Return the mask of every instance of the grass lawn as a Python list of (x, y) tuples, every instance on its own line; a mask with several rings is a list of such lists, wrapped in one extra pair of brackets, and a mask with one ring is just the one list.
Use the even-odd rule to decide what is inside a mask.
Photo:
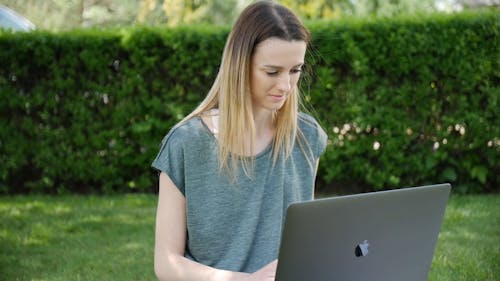
[[(88, 280), (155, 280), (153, 269), (154, 224), (156, 201), (156, 195), (118, 195), (114, 196), (62, 196), (58, 197), (38, 196), (0, 196), (0, 280), (45, 280), (49, 281)], [(466, 281), (474, 280), (489, 281), (500, 280), (500, 194), (494, 195), (482, 195), (452, 196), (449, 202), (435, 254), (429, 280), (436, 281), (440, 280)]]

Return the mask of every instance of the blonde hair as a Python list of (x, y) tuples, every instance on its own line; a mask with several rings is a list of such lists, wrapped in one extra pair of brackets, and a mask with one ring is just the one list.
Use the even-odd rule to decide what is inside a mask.
[[(252, 149), (254, 145), (255, 131), (250, 90), (250, 67), (253, 54), (256, 47), (259, 43), (269, 38), (274, 37), (289, 41), (303, 41), (308, 44), (310, 40), (310, 33), (293, 13), (287, 8), (279, 4), (269, 1), (260, 1), (248, 6), (239, 16), (226, 42), (218, 74), (207, 96), (196, 109), (183, 119), (181, 123), (197, 116), (201, 116), (211, 109), (218, 108), (218, 161), (220, 169), (224, 169), (228, 172), (232, 171), (233, 177), (239, 162), (247, 176), (252, 176), (253, 158), (245, 155), (254, 155)], [(299, 90), (295, 87), (289, 95), (284, 104), (274, 115), (276, 130), (273, 147), (273, 165), (278, 159), (282, 149), (286, 160), (291, 154), (297, 134), (302, 135), (298, 130), (298, 115), (300, 100)], [(251, 151), (246, 151), (249, 146)], [(251, 136), (247, 140), (245, 136)]]

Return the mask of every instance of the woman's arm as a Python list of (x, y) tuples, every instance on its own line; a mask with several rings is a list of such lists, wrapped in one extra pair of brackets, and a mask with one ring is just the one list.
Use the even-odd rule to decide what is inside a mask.
[(159, 196), (157, 209), (154, 258), (154, 266), (156, 275), (159, 280), (241, 280), (246, 274), (232, 272), (215, 269), (189, 260), (184, 257), (186, 238), (186, 225), (185, 198), (166, 174), (162, 172), (160, 176)]
[(203, 280), (225, 281), (254, 280), (274, 280), (274, 276), (276, 269), (276, 261), (270, 264), (253, 274), (241, 273), (215, 269), (190, 260), (184, 257), (185, 246), (186, 242), (186, 223), (185, 198), (168, 176), (163, 171), (160, 175), (159, 197), (157, 209), (154, 258), (154, 267), (157, 278), (161, 281), (164, 280), (172, 281), (177, 280), (190, 280), (194, 281)]

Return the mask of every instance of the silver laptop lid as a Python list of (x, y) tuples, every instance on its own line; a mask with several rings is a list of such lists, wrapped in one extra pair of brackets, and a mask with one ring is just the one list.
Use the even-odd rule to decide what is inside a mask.
[(423, 281), (427, 279), (443, 217), (451, 187), (448, 183), (429, 186), (408, 188), (328, 198), (293, 204), (288, 208), (281, 242), (276, 279), (278, 281), (362, 281), (366, 280), (377, 281)]

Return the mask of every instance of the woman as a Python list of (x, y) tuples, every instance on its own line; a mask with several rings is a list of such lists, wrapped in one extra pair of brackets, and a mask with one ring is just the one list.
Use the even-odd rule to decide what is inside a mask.
[(228, 37), (217, 77), (205, 100), (189, 115), (172, 129), (163, 140), (162, 147), (152, 166), (160, 171), (159, 196), (156, 222), (155, 271), (159, 280), (274, 280), (282, 225), (286, 209), (290, 203), (312, 199), (318, 159), (326, 148), (326, 134), (312, 117), (299, 111), (300, 98), (297, 86), (310, 36), (308, 31), (290, 10), (274, 2), (262, 1), (248, 6), (241, 14)]

